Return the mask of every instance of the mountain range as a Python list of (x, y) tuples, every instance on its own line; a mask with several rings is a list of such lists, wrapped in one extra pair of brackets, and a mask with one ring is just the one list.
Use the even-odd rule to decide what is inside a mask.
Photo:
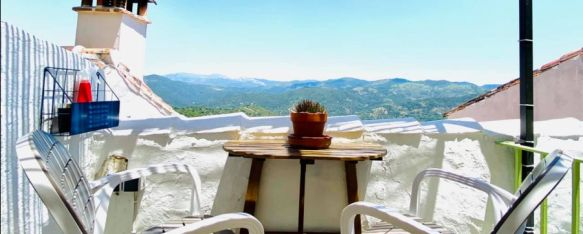
[(442, 118), (442, 113), (462, 103), (486, 92), (499, 85), (477, 85), (467, 82), (454, 82), (443, 80), (435, 80), (413, 81), (401, 78), (395, 78), (370, 81), (349, 77), (338, 78), (321, 81), (317, 80), (278, 81), (256, 78), (231, 78), (220, 74), (202, 75), (187, 73), (177, 73), (165, 75), (145, 75), (144, 80), (153, 91), (167, 102), (180, 110), (188, 109), (190, 114), (202, 109), (205, 114), (212, 114), (214, 108), (220, 113), (232, 111), (258, 109), (251, 114), (268, 115), (284, 115), (288, 113), (291, 106), (300, 99), (310, 99), (323, 103), (331, 115), (343, 115), (354, 114), (366, 119), (414, 117), (420, 120), (433, 120)]

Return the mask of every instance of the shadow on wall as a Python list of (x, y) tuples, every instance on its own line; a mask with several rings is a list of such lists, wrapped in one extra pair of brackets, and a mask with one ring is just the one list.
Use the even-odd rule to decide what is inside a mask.
[[(458, 120), (432, 122), (423, 124), (422, 128), (430, 133), (367, 133), (364, 140), (386, 145), (388, 153), (382, 162), (373, 162), (370, 180), (367, 191), (366, 200), (405, 210), (409, 208), (411, 189), (415, 176), (424, 169), (431, 168), (441, 168), (453, 171), (470, 177), (479, 177), (496, 185), (511, 191), (513, 178), (513, 151), (496, 144), (497, 138), (484, 135), (481, 131), (481, 127), (478, 123)], [(424, 181), (421, 187), (420, 214), (423, 218), (435, 220), (460, 233), (475, 233), (488, 232), (494, 224), (491, 202), (482, 192), (433, 178)]]
[(472, 119), (466, 118), (468, 119), (447, 119), (443, 120), (426, 122), (421, 124), (421, 127), (424, 133), (430, 134), (431, 133), (444, 133), (451, 134), (460, 133), (479, 132), (483, 130), (483, 128), (479, 123)]
[[(202, 187), (203, 192), (201, 202), (204, 212), (209, 213), (216, 195), (216, 191), (223, 169), (227, 155), (222, 149), (222, 143), (230, 138), (223, 137), (220, 141), (209, 140), (209, 135), (199, 134), (200, 139), (189, 134), (175, 134), (169, 131), (155, 133), (138, 130), (123, 130), (123, 134), (108, 130), (102, 130), (89, 135), (86, 140), (92, 142), (88, 146), (89, 155), (86, 156), (91, 159), (83, 166), (86, 174), (93, 177), (105, 159), (112, 154), (126, 156), (129, 160), (129, 169), (162, 163), (183, 163), (195, 166), (199, 173), (203, 182)], [(144, 195), (136, 218), (135, 227), (138, 231), (150, 226), (162, 223), (170, 217), (183, 217), (189, 215), (185, 207), (189, 207), (190, 190), (185, 188), (190, 188), (190, 179), (186, 176), (174, 176), (169, 180), (164, 176), (152, 176), (147, 178)]]

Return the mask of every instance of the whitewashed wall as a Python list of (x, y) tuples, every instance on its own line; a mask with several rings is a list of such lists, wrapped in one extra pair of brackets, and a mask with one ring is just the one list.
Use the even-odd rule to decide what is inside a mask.
[[(345, 141), (360, 141), (373, 142), (386, 146), (389, 154), (380, 162), (372, 162), (370, 170), (366, 167), (359, 168), (359, 175), (369, 174), (367, 186), (360, 193), (365, 200), (407, 210), (413, 178), (419, 171), (431, 167), (444, 168), (469, 176), (478, 177), (511, 191), (513, 183), (513, 150), (495, 143), (500, 140), (510, 140), (517, 136), (519, 123), (515, 120), (482, 124), (469, 119), (448, 120), (420, 123), (413, 119), (362, 121), (349, 117), (332, 118), (328, 134), (334, 135), (336, 144)], [(119, 128), (93, 135), (87, 140), (91, 142), (87, 172), (91, 173), (97, 168), (104, 155), (121, 154), (130, 157), (130, 168), (142, 167), (154, 163), (186, 163), (195, 166), (201, 175), (203, 183), (202, 207), (205, 213), (218, 214), (242, 209), (250, 164), (249, 160), (239, 159), (229, 163), (226, 154), (222, 149), (222, 143), (230, 139), (284, 138), (289, 130), (289, 122), (286, 117), (249, 118), (240, 114), (231, 114), (187, 119), (172, 117), (124, 122)], [(493, 224), (488, 199), (481, 192), (451, 183), (433, 181), (423, 189), (424, 216), (432, 217), (458, 233), (488, 233)], [(170, 219), (188, 215), (189, 182), (187, 177), (159, 176), (148, 179), (145, 195), (135, 225), (137, 231)], [(294, 162), (278, 162), (280, 169), (265, 168), (261, 187), (265, 198), (275, 196), (290, 203), (269, 201), (258, 205), (258, 216), (264, 219), (266, 227), (283, 227), (291, 230), (295, 224), (296, 199), (298, 164)], [(583, 123), (575, 119), (562, 119), (535, 123), (538, 141), (545, 150), (560, 149), (580, 150), (583, 140)], [(342, 203), (344, 184), (343, 179), (335, 180), (329, 177), (342, 177), (342, 171), (332, 166), (325, 168), (309, 167), (309, 181), (329, 181), (319, 186), (335, 193), (325, 195), (326, 202), (317, 201), (323, 194), (315, 187), (307, 188), (306, 201), (312, 209), (326, 215), (339, 207), (328, 205)], [(570, 213), (561, 207), (569, 207), (570, 201), (570, 179), (567, 178), (552, 196), (550, 214), (550, 229), (555, 233), (570, 232)], [(332, 220), (320, 221), (318, 225), (329, 231), (337, 225)], [(275, 210), (292, 215), (268, 215)], [(317, 226), (313, 222), (307, 221), (307, 228)], [(360, 129), (360, 137), (354, 138), (354, 133)], [(360, 187), (367, 183), (359, 180)]]
[(5, 22), (1, 22), (1, 115), (1, 213), (1, 227), (2, 233), (42, 233), (43, 225), (49, 219), (48, 214), (24, 175), (17, 161), (15, 151), (15, 143), (19, 137), (38, 127), (38, 121), (43, 69), (47, 66), (62, 67), (78, 69), (85, 69), (92, 65), (79, 55), (71, 53), (54, 44), (44, 41)]
[(109, 48), (115, 50), (119, 56), (123, 59), (124, 63), (137, 77), (142, 78), (144, 69), (146, 35), (147, 31), (147, 22), (138, 19), (130, 13), (117, 12), (85, 11), (78, 11), (77, 26), (75, 45), (80, 45), (89, 48)]

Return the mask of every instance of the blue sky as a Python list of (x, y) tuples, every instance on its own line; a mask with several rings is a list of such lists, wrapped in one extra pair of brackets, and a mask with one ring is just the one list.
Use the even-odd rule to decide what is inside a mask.
[[(518, 1), (502, 0), (479, 1), (475, 0), (444, 0), (438, 1), (416, 0), (369, 0), (365, 1), (323, 0), (285, 0), (248, 1), (226, 0), (187, 0), (179, 1), (159, 0), (157, 6), (150, 6), (148, 18), (153, 22), (148, 29), (146, 72), (162, 74), (178, 72), (189, 72), (202, 74), (219, 73), (234, 77), (257, 77), (278, 80), (303, 79), (325, 79), (348, 76), (371, 80), (395, 77), (402, 77), (414, 80), (441, 79), (456, 81), (468, 81), (480, 84), (506, 82), (518, 76)], [(583, 0), (540, 1), (534, 0), (535, 68), (583, 46)], [(18, 26), (45, 39), (61, 45), (73, 45), (75, 36), (76, 14), (70, 9), (81, 1), (1, 0), (1, 19)]]

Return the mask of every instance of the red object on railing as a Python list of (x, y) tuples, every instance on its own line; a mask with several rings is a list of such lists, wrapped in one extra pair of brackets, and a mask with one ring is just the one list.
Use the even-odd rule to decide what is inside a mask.
[(89, 80), (81, 80), (77, 87), (77, 89), (74, 96), (74, 102), (79, 103), (92, 102), (91, 84)]

